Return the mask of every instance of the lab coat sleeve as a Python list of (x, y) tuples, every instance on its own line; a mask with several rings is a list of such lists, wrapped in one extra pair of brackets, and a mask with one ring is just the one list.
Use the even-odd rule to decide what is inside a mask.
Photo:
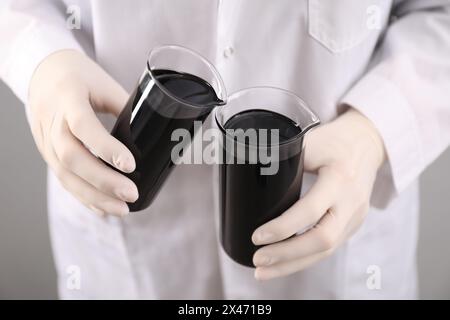
[(66, 9), (61, 1), (54, 0), (2, 0), (0, 7), (0, 77), (12, 90), (22, 102), (26, 103), (30, 81), (34, 71), (41, 61), (52, 53), (64, 49), (73, 49), (82, 51), (81, 47), (74, 37), (70, 28), (66, 27)]
[(358, 110), (371, 120), (379, 132), (384, 142), (388, 160), (385, 165), (381, 168), (374, 186), (374, 192), (372, 196), (372, 206), (385, 207), (393, 197), (418, 178), (421, 172), (446, 149), (450, 141), (450, 1), (426, 1), (404, 0), (392, 11), (399, 16), (387, 29), (386, 33), (375, 54), (369, 69), (342, 98), (341, 105), (348, 105)]

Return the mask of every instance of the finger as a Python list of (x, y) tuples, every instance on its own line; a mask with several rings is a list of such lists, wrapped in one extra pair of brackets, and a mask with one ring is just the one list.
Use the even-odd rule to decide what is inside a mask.
[(255, 245), (263, 245), (272, 243), (286, 239), (298, 232), (307, 228), (315, 224), (336, 201), (339, 196), (339, 192), (341, 185), (341, 179), (329, 167), (324, 167), (319, 170), (318, 179), (304, 197), (298, 201), (284, 213), (278, 217), (270, 221), (256, 229), (252, 236), (252, 240)]
[(304, 143), (305, 144), (304, 151), (304, 170), (307, 172), (316, 172), (322, 166), (326, 164), (328, 160), (330, 154), (332, 154), (333, 150), (329, 150), (329, 148), (333, 148), (333, 145), (329, 143), (322, 138), (325, 130), (327, 130), (327, 126), (321, 126), (316, 128), (306, 135)]
[(55, 153), (60, 162), (64, 167), (78, 176), (105, 194), (116, 197), (121, 200), (129, 202), (133, 202), (137, 200), (138, 196), (138, 191), (136, 185), (129, 179), (108, 167), (98, 159), (91, 154), (77, 139), (72, 136), (65, 122), (59, 121), (52, 129), (52, 143), (54, 147)]
[(57, 165), (55, 172), (63, 187), (71, 193), (81, 202), (96, 213), (105, 214), (109, 214), (119, 216), (123, 216), (129, 214), (129, 209), (126, 203), (117, 199), (104, 194), (74, 174), (68, 171), (61, 166)]
[(268, 280), (279, 277), (285, 276), (305, 269), (328, 256), (329, 254), (326, 252), (322, 252), (314, 255), (292, 261), (280, 263), (272, 266), (264, 267), (256, 267), (254, 275), (257, 280)]
[(72, 134), (82, 142), (89, 150), (109, 164), (124, 172), (132, 172), (135, 168), (135, 161), (133, 156), (129, 150), (118, 140), (110, 135), (110, 134), (103, 126), (87, 101), (84, 101), (75, 106), (68, 106), (66, 113), (66, 117), (67, 123)]
[(323, 252), (332, 252), (339, 244), (341, 238), (343, 238), (346, 230), (347, 222), (343, 216), (338, 214), (330, 208), (316, 226), (302, 234), (284, 241), (263, 247), (256, 251), (253, 258), (253, 262), (255, 266), (267, 266), (295, 260)]
[(82, 203), (97, 214), (102, 216), (105, 214), (110, 214), (118, 216), (123, 216), (129, 213), (128, 205), (125, 202), (106, 195), (99, 191), (77, 176), (67, 170), (59, 163), (53, 148), (49, 143), (46, 147), (47, 162), (64, 188), (77, 198)]

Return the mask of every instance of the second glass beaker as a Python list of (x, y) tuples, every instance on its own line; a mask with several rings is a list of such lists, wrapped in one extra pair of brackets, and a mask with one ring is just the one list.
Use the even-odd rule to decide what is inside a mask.
[(321, 122), (318, 118), (299, 97), (285, 90), (269, 87), (256, 87), (240, 91), (230, 96), (226, 107), (220, 107), (215, 110), (215, 119), (222, 134), (221, 141), (223, 160), (219, 167), (220, 201), (220, 236), (222, 245), (226, 253), (235, 261), (246, 266), (253, 267), (252, 258), (258, 247), (252, 244), (251, 236), (258, 227), (282, 214), (299, 199), (301, 190), (303, 173), (303, 140), (306, 133)]

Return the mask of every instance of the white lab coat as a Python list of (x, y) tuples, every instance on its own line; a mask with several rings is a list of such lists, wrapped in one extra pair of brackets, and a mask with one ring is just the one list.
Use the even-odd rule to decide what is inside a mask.
[[(29, 81), (38, 63), (50, 53), (67, 47), (85, 51), (128, 90), (132, 89), (143, 70), (149, 49), (162, 44), (179, 44), (198, 51), (214, 63), (222, 75), (229, 93), (245, 87), (266, 85), (284, 88), (302, 97), (324, 122), (332, 120), (344, 103), (355, 107), (372, 120), (383, 138), (389, 159), (378, 174), (367, 218), (360, 230), (332, 256), (308, 269), (284, 278), (261, 283), (253, 279), (253, 270), (236, 264), (224, 254), (217, 240), (217, 177), (212, 166), (194, 165), (177, 167), (152, 206), (143, 212), (121, 219), (109, 217), (105, 220), (97, 217), (66, 192), (50, 172), (48, 180), (48, 202), (51, 237), (58, 274), (60, 296), (64, 298), (286, 298), (300, 299), (321, 298), (415, 298), (417, 294), (416, 267), (416, 251), (418, 218), (418, 176), (447, 146), (450, 140), (450, 1), (332, 0), (287, 1), (233, 0), (170, 0), (100, 1), (72, 0), (68, 1), (6, 0), (0, 19), (0, 76), (25, 103)], [(66, 4), (81, 12), (81, 30), (66, 29)], [(308, 190), (315, 177), (306, 174), (304, 190)], [(71, 282), (77, 273), (81, 280), (79, 288)]]

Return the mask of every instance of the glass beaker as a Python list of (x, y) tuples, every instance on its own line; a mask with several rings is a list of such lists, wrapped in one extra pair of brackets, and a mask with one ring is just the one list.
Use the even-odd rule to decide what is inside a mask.
[(219, 107), (214, 112), (216, 122), (221, 132), (221, 142), (222, 160), (219, 166), (220, 202), (220, 236), (222, 245), (226, 253), (235, 261), (246, 266), (253, 267), (252, 258), (258, 247), (252, 243), (251, 237), (256, 228), (280, 215), (299, 199), (302, 185), (304, 148), (303, 139), (306, 133), (321, 122), (318, 118), (299, 97), (288, 91), (271, 87), (254, 87), (237, 92), (230, 96), (226, 107)]
[(136, 163), (136, 170), (130, 174), (126, 174), (137, 186), (140, 195), (136, 202), (128, 204), (130, 211), (136, 211), (144, 209), (150, 205), (175, 165), (176, 159), (172, 159), (172, 148), (179, 142), (172, 139), (172, 133), (177, 129), (187, 129), (193, 138), (195, 131), (194, 121), (204, 121), (210, 113), (213, 108), (226, 103), (226, 92), (222, 79), (213, 65), (198, 53), (183, 47), (170, 45), (156, 48), (150, 52), (147, 62), (147, 67), (117, 120), (111, 134), (127, 146), (134, 156)]

